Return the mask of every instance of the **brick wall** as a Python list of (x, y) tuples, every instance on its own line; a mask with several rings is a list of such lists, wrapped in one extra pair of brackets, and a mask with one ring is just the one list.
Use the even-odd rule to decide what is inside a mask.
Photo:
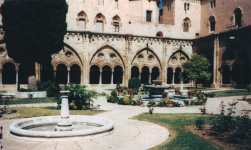
[[(251, 24), (251, 1), (249, 0), (216, 0), (216, 7), (211, 9), (210, 4), (212, 0), (206, 0), (201, 2), (201, 20), (200, 25), (201, 23), (200, 32), (200, 36), (206, 36), (210, 34), (228, 31), (231, 29), (235, 29), (236, 27), (227, 28), (230, 26), (235, 23), (234, 18), (234, 10), (238, 7), (242, 9), (243, 17), (242, 15), (243, 26), (247, 26)], [(216, 22), (215, 29), (214, 33), (209, 31), (210, 26), (209, 21), (209, 17), (213, 15), (214, 17), (215, 15)]]

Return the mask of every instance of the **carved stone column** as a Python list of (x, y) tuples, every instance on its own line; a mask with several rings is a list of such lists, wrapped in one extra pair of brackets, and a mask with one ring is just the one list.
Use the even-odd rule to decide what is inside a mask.
[(83, 84), (83, 70), (81, 70), (81, 79), (80, 84)]
[(0, 70), (0, 84), (2, 84), (2, 70)]
[(139, 71), (139, 78), (141, 81), (141, 71)]
[(66, 71), (68, 72), (67, 78), (67, 82), (69, 85), (70, 81), (70, 69)]
[(113, 84), (113, 73), (115, 72), (112, 72), (111, 79), (111, 84)]
[(16, 83), (18, 83), (18, 70), (16, 70)]
[(54, 85), (56, 85), (56, 70), (54, 70)]
[(173, 71), (173, 77), (172, 84), (174, 84), (175, 76), (175, 71)]
[(100, 72), (100, 77), (99, 82), (100, 86), (102, 83), (102, 72)]
[(123, 71), (122, 82), (123, 86), (125, 83), (125, 71)]
[(153, 72), (149, 72), (149, 83), (151, 83), (151, 73)]

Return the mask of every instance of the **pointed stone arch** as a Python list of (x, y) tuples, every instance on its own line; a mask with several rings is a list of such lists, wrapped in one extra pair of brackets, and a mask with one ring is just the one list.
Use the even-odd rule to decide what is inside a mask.
[(182, 66), (183, 63), (190, 59), (188, 55), (183, 51), (181, 50), (177, 50), (176, 52), (171, 55), (168, 61), (168, 62), (167, 66), (170, 67), (171, 67), (175, 70), (178, 66)]
[(92, 64), (99, 64), (99, 66), (103, 67), (104, 64), (111, 66), (109, 67), (114, 67), (114, 64), (122, 66), (123, 70), (125, 70), (125, 64), (123, 59), (121, 55), (118, 51), (118, 50), (113, 47), (109, 45), (102, 45), (97, 51), (92, 54), (92, 55), (89, 63), (91, 67)]
[(149, 67), (149, 69), (153, 68), (154, 66), (158, 66), (161, 72), (161, 65), (162, 67), (161, 62), (158, 56), (157, 55), (152, 49), (148, 48), (144, 48), (139, 50), (138, 50), (132, 60), (131, 65), (134, 66), (141, 66), (141, 68), (142, 70), (142, 67), (147, 66)]

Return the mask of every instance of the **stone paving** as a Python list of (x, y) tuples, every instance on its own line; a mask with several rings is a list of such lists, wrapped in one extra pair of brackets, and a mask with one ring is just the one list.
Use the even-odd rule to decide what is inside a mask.
[[(169, 133), (167, 129), (156, 124), (151, 123), (147, 122), (128, 119), (134, 116), (144, 112), (148, 112), (148, 107), (133, 106), (129, 106), (107, 103), (105, 97), (97, 97), (99, 98), (94, 102), (101, 105), (101, 109), (106, 110), (112, 110), (107, 112), (96, 115), (108, 118), (114, 121), (114, 132), (109, 135), (88, 140), (84, 140), (63, 142), (37, 142), (20, 140), (13, 138), (8, 135), (9, 131), (8, 127), (10, 124), (19, 119), (5, 120), (1, 120), (0, 125), (4, 127), (3, 130), (3, 139), (0, 140), (4, 150), (44, 150), (69, 150), (67, 149), (75, 150), (80, 149), (101, 150), (99, 149), (106, 150), (118, 149), (121, 150), (129, 150), (133, 149), (138, 150), (148, 149), (152, 147), (156, 146), (166, 141), (169, 137)], [(219, 106), (222, 100), (226, 104), (230, 103), (234, 99), (242, 99), (242, 96), (235, 96), (231, 97), (209, 98), (206, 106), (208, 114), (209, 113), (219, 114), (220, 112)], [(200, 113), (199, 108), (202, 106), (190, 106), (188, 107), (162, 108), (156, 107), (153, 113)], [(55, 106), (58, 104), (54, 103), (41, 103), (39, 104), (30, 104), (14, 105), (10, 105), (10, 107), (34, 107)], [(237, 115), (241, 114), (241, 110), (251, 110), (251, 106), (245, 101), (238, 101), (237, 110), (236, 109)], [(251, 99), (251, 95), (247, 97)]]

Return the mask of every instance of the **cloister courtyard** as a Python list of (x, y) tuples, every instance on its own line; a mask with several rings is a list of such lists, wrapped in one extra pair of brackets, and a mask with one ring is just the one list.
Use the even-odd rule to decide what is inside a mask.
[[(73, 138), (67, 138), (61, 141), (50, 139), (43, 141), (31, 141), (23, 139), (23, 140), (14, 138), (9, 135), (9, 128), (10, 124), (23, 118), (24, 117), (32, 117), (52, 115), (58, 115), (55, 112), (50, 114), (50, 109), (55, 108), (59, 105), (55, 102), (39, 103), (32, 103), (10, 104), (7, 108), (9, 113), (2, 116), (0, 120), (0, 124), (3, 128), (2, 133), (3, 133), (1, 141), (2, 149), (42, 150), (71, 149), (88, 149), (92, 150), (96, 149), (98, 150), (102, 149), (106, 150), (115, 149), (123, 150), (136, 149), (138, 150), (143, 149), (182, 149), (186, 147), (186, 149), (218, 149), (216, 148), (232, 149), (228, 147), (223, 147), (230, 144), (215, 143), (211, 140), (207, 140), (202, 137), (197, 136), (190, 131), (186, 131), (187, 135), (183, 135), (185, 130), (184, 128), (190, 124), (196, 125), (196, 118), (202, 116), (200, 108), (206, 107), (206, 113), (216, 115), (221, 113), (221, 108), (220, 106), (223, 100), (226, 108), (232, 108), (228, 104), (233, 102), (234, 99), (238, 104), (236, 107), (234, 116), (244, 115), (242, 113), (251, 110), (251, 106), (247, 101), (243, 101), (243, 96), (247, 99), (251, 99), (251, 94), (249, 95), (232, 96), (208, 98), (206, 103), (203, 105), (195, 106), (173, 107), (154, 107), (154, 111), (152, 115), (149, 114), (146, 104), (141, 106), (121, 105), (107, 102), (107, 97), (100, 94), (94, 101), (94, 105), (100, 104), (99, 114), (94, 109), (91, 115), (109, 118), (114, 122), (114, 131), (108, 135), (100, 137), (96, 137), (91, 139), (85, 139), (77, 140)], [(157, 122), (157, 118), (162, 116), (160, 115), (169, 115), (169, 117), (174, 116), (176, 119), (184, 121), (187, 125), (182, 125), (176, 122), (174, 118), (163, 123)], [(112, 91), (100, 87), (99, 88), (95, 88), (96, 92), (110, 95)], [(208, 92), (220, 92), (229, 91), (229, 89), (224, 89), (204, 89)], [(182, 138), (189, 138), (191, 144), (184, 142)], [(74, 112), (75, 110), (71, 110), (70, 115), (73, 113), (82, 114), (79, 112)], [(233, 148), (244, 148), (239, 145), (232, 147)], [(83, 113), (92, 111), (89, 110), (82, 110)], [(18, 111), (15, 113), (10, 111), (14, 109)], [(142, 115), (146, 117), (145, 119), (141, 120)], [(91, 88), (87, 89), (91, 91), (95, 89)], [(182, 133), (178, 130), (184, 130)], [(52, 110), (56, 112), (60, 110)], [(0, 106), (3, 108), (4, 104)], [(238, 90), (244, 92), (246, 91), (240, 90)]]

